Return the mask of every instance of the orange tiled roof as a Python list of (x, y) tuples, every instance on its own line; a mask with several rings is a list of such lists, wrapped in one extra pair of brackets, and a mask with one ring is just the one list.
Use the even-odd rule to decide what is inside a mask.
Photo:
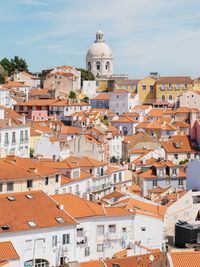
[(164, 108), (152, 108), (148, 113), (147, 115), (150, 117), (162, 117), (165, 110)]
[(57, 99), (32, 99), (28, 101), (21, 103), (15, 105), (17, 106), (48, 106), (52, 105), (58, 101)]
[(58, 132), (61, 134), (68, 134), (66, 135), (75, 134), (79, 134), (84, 132), (78, 128), (70, 126), (62, 126), (61, 131)]
[(119, 119), (111, 121), (111, 123), (138, 123), (138, 121), (134, 119), (130, 118), (132, 117), (126, 116), (122, 116), (124, 117), (120, 117)]
[(55, 92), (55, 89), (49, 89), (45, 88), (37, 89), (39, 88), (35, 88), (30, 91), (30, 95), (33, 95), (31, 96), (36, 95), (49, 95), (50, 91)]
[(124, 141), (122, 142), (127, 143), (132, 142), (136, 140), (144, 135), (144, 133), (140, 132), (138, 133), (137, 133), (131, 136), (126, 136), (124, 137)]
[(91, 99), (93, 100), (109, 100), (109, 94), (107, 93), (103, 94), (99, 94), (95, 97)]
[(58, 195), (53, 195), (51, 196), (55, 201), (64, 206), (65, 211), (69, 213), (72, 217), (76, 219), (79, 218), (91, 217), (96, 216), (115, 216), (126, 215), (130, 215), (132, 214), (128, 211), (122, 208), (118, 207), (104, 207), (104, 208), (100, 205), (94, 202), (92, 202), (74, 195), (70, 194), (62, 194)]
[(186, 250), (188, 251), (171, 251), (169, 254), (171, 257), (173, 265), (173, 267), (181, 267), (185, 266), (198, 267), (200, 264), (200, 251), (190, 251)]
[(161, 144), (168, 153), (177, 153), (190, 152), (194, 152), (194, 151), (191, 146), (190, 143), (189, 137), (186, 135), (176, 135), (178, 136), (173, 136), (172, 139), (170, 139), (166, 141), (161, 141)]
[(31, 86), (15, 81), (8, 81), (7, 84), (3, 84), (3, 85), (5, 88), (18, 87), (29, 87)]
[(104, 260), (105, 264), (100, 260), (83, 262), (80, 263), (81, 267), (104, 267), (106, 263), (106, 266), (109, 267), (113, 267), (114, 262), (115, 263), (117, 263), (121, 266), (119, 267), (137, 267), (135, 266), (142, 267), (149, 267), (150, 265), (150, 255), (153, 255), (155, 261), (160, 259), (164, 257), (164, 255), (160, 252), (154, 251), (156, 252), (146, 253), (148, 254), (134, 256), (124, 257), (119, 258), (107, 259)]
[(35, 79), (41, 79), (37, 76), (33, 75), (26, 72), (22, 72), (22, 74), (30, 78)]
[[(0, 225), (8, 226), (10, 230), (6, 230), (6, 232), (24, 231), (43, 228), (55, 227), (75, 224), (76, 222), (62, 210), (59, 209), (57, 204), (48, 196), (42, 191), (31, 191), (26, 192), (3, 194), (0, 195), (0, 212), (1, 216), (0, 221)], [(36, 226), (32, 227), (28, 224), (28, 221), (35, 221)], [(63, 218), (64, 222), (60, 224), (55, 218)], [(16, 201), (9, 201), (6, 197), (12, 196)], [(25, 196), (29, 193), (32, 197), (33, 195), (33, 199), (29, 199)], [(0, 226), (0, 233), (5, 232)]]
[(170, 76), (168, 77), (159, 77), (158, 81), (157, 82), (158, 84), (167, 83), (192, 83), (192, 80), (190, 76)]
[(134, 110), (142, 109), (141, 110), (149, 109), (150, 105), (135, 105), (133, 109)]
[(0, 242), (0, 262), (3, 261), (17, 259), (19, 259), (19, 257), (15, 249), (10, 241), (3, 241), (5, 242)]
[(84, 180), (84, 179), (92, 177), (92, 174), (89, 173), (83, 170), (80, 170), (80, 176), (75, 178), (71, 178), (63, 175), (61, 175), (61, 182), (62, 186), (64, 184), (70, 183), (74, 181)]
[(115, 89), (115, 90), (110, 93), (129, 93), (129, 91), (125, 89)]
[(81, 167), (87, 167), (92, 166), (90, 167), (103, 166), (108, 164), (106, 163), (92, 158), (86, 157), (78, 158), (73, 156), (69, 157), (66, 160), (70, 162), (77, 162), (77, 165)]

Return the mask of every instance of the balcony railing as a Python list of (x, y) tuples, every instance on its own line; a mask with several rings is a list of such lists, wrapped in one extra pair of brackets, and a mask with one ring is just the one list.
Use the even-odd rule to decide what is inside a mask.
[(95, 192), (103, 190), (109, 188), (111, 185), (111, 183), (106, 183), (108, 184), (103, 184), (98, 186), (94, 186), (92, 189), (93, 192)]

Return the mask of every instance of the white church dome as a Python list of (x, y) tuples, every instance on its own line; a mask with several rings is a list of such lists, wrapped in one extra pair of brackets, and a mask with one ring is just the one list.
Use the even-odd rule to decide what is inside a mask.
[(100, 58), (112, 58), (112, 52), (110, 48), (107, 44), (103, 42), (98, 42), (100, 43), (94, 43), (89, 49), (87, 53), (87, 57)]
[(90, 71), (96, 76), (109, 76), (113, 74), (113, 57), (112, 52), (109, 46), (104, 42), (103, 37), (103, 33), (100, 29), (96, 34), (96, 39), (95, 43), (91, 45), (87, 52), (86, 59), (86, 69)]

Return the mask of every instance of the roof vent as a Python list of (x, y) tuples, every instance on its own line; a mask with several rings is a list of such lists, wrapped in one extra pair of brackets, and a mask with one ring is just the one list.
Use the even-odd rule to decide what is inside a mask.
[(64, 208), (65, 207), (61, 204), (59, 204), (58, 207), (58, 209), (63, 210)]

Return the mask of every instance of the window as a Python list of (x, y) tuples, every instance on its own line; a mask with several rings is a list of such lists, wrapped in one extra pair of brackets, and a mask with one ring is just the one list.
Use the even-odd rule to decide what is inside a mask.
[(108, 61), (106, 64), (106, 70), (109, 70), (110, 69), (110, 65)]
[(57, 235), (53, 235), (55, 236), (52, 236), (52, 247), (57, 246)]
[(77, 231), (77, 237), (83, 237), (83, 228), (78, 228)]
[(85, 256), (89, 256), (90, 254), (90, 247), (86, 247), (85, 250)]
[(49, 179), (48, 177), (45, 177), (45, 185), (48, 185)]
[(172, 175), (177, 175), (177, 170), (178, 169), (174, 168), (172, 170)]
[(79, 185), (76, 185), (75, 188), (75, 195), (79, 196), (80, 192), (79, 191)]
[(25, 130), (25, 139), (27, 142), (28, 138), (28, 130)]
[(32, 188), (33, 182), (33, 180), (28, 180), (27, 183), (27, 188)]
[(171, 89), (172, 91), (172, 84), (170, 84), (168, 86), (170, 91)]
[(98, 225), (97, 228), (97, 235), (104, 235), (104, 225)]
[(165, 101), (165, 95), (162, 95), (162, 101)]
[(174, 154), (174, 159), (178, 159), (178, 154)]
[(20, 142), (23, 142), (23, 131), (20, 131)]
[(3, 188), (3, 184), (1, 182), (0, 184), (0, 192), (2, 192)]
[(26, 198), (31, 199), (35, 199), (35, 197), (31, 196), (33, 195), (28, 194), (24, 196), (26, 196)]
[(183, 89), (187, 89), (187, 84), (183, 84)]
[(88, 62), (88, 70), (91, 71), (91, 64), (92, 63)]
[(150, 85), (150, 91), (153, 91), (154, 90), (154, 86), (152, 85)]
[(153, 187), (157, 187), (157, 180), (153, 180), (152, 183)]
[(126, 227), (122, 227), (122, 231), (123, 233), (126, 232)]
[(56, 184), (59, 180), (59, 176), (60, 175), (56, 174), (55, 180)]
[(159, 176), (163, 177), (164, 175), (164, 169), (159, 169)]
[(122, 179), (122, 175), (123, 174), (119, 173), (119, 181), (123, 180)]
[(14, 132), (12, 132), (12, 144), (16, 144), (16, 133)]
[(90, 171), (90, 174), (92, 174), (92, 169), (88, 170)]
[(116, 183), (116, 178), (117, 174), (114, 174), (114, 183)]
[(72, 191), (72, 187), (70, 187), (72, 186), (68, 187), (68, 193), (70, 193), (71, 195)]
[(103, 252), (104, 249), (104, 245), (102, 244), (97, 244), (97, 252)]
[(9, 182), (11, 183), (7, 183), (7, 191), (13, 191), (13, 184), (14, 186), (13, 182)]
[(9, 196), (6, 198), (10, 201), (16, 201), (16, 199), (14, 197), (10, 196)]
[(55, 218), (58, 223), (65, 223), (65, 221), (62, 217), (59, 217)]
[(142, 85), (143, 90), (146, 90), (146, 85)]
[(109, 233), (115, 233), (116, 231), (116, 225), (109, 225)]
[(38, 225), (33, 221), (29, 221), (26, 223), (28, 223), (30, 227), (36, 227)]
[(180, 89), (180, 84), (176, 84), (176, 89)]
[(9, 144), (8, 133), (5, 133), (5, 146), (7, 146)]
[(126, 244), (123, 240), (122, 242), (122, 249), (125, 249), (126, 245)]
[(62, 243), (65, 244), (70, 244), (70, 234), (63, 234)]
[(96, 65), (96, 69), (99, 70), (100, 70), (100, 62), (97, 62)]
[(172, 100), (172, 95), (169, 95), (169, 100)]
[(146, 227), (141, 227), (141, 231), (146, 231)]
[(165, 84), (162, 84), (161, 86), (161, 90), (165, 90)]
[(179, 179), (178, 184), (179, 186), (183, 186), (183, 180), (181, 179)]
[(190, 159), (191, 156), (190, 153), (187, 153), (187, 159)]

